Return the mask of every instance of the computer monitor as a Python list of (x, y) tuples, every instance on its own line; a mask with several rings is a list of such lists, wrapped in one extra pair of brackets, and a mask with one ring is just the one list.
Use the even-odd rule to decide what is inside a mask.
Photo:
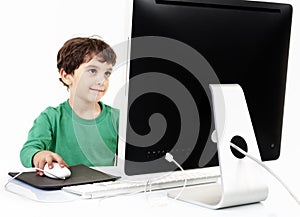
[(124, 169), (127, 175), (135, 175), (162, 172), (175, 170), (176, 166), (168, 162), (164, 159), (166, 152), (170, 152), (184, 169), (191, 169), (218, 166), (217, 144), (211, 140), (211, 135), (214, 130), (214, 124), (209, 83), (234, 84), (239, 84), (244, 92), (262, 160), (276, 160), (280, 154), (289, 47), (292, 13), (292, 7), (287, 4), (229, 0), (133, 0), (130, 54), (128, 96)]

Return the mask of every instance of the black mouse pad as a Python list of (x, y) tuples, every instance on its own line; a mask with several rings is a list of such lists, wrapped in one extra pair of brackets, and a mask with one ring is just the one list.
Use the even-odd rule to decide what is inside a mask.
[[(107, 174), (97, 170), (88, 167), (84, 165), (76, 165), (69, 168), (71, 171), (71, 176), (65, 180), (55, 179), (50, 178), (46, 176), (40, 176), (35, 173), (37, 172), (25, 172), (15, 178), (30, 185), (44, 190), (58, 190), (62, 188), (62, 187), (74, 185), (94, 183), (99, 182), (108, 181), (112, 181), (118, 179), (119, 177)], [(9, 172), (8, 174), (13, 177), (19, 173), (17, 172)]]

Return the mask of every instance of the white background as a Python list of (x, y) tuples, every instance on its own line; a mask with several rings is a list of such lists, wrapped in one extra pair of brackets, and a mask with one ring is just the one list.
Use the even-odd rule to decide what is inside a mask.
[[(1, 1), (0, 6), (1, 37), (0, 44), (1, 66), (1, 83), (0, 88), (1, 110), (0, 115), (1, 127), (1, 156), (0, 161), (1, 171), (7, 171), (13, 168), (20, 168), (19, 152), (27, 137), (28, 132), (35, 118), (48, 106), (56, 106), (67, 99), (69, 95), (67, 90), (58, 79), (59, 75), (56, 65), (56, 56), (59, 49), (67, 39), (77, 36), (89, 36), (96, 35), (100, 36), (113, 47), (125, 41), (128, 27), (128, 18), (131, 19), (128, 14), (128, 1), (120, 0), (88, 0), (80, 1), (66, 0), (60, 1), (17, 0), (13, 1)], [(112, 104), (112, 100), (120, 82), (120, 78), (124, 78), (123, 68), (115, 71), (111, 78), (109, 91), (103, 100), (108, 104)]]
[[(41, 1), (37, 0), (12, 0), (10, 1), (1, 1), (0, 6), (1, 37), (0, 44), (0, 59), (1, 63), (0, 70), (1, 76), (0, 95), (1, 105), (0, 120), (1, 126), (0, 149), (0, 166), (1, 176), (5, 176), (11, 170), (21, 168), (19, 157), (19, 152), (26, 139), (28, 131), (37, 115), (48, 106), (55, 106), (68, 98), (68, 93), (66, 89), (58, 80), (58, 73), (56, 67), (56, 55), (58, 50), (67, 39), (76, 36), (84, 36), (99, 35), (112, 46), (122, 43), (126, 38), (128, 27), (128, 0), (86, 0), (82, 1), (62, 0)], [(295, 183), (299, 176), (300, 156), (300, 144), (299, 140), (300, 130), (300, 69), (300, 5), (299, 0), (282, 0), (278, 2), (293, 4), (294, 10), (287, 82), (281, 156), (279, 160), (272, 162), (275, 170), (280, 176), (298, 192), (300, 187)], [(114, 86), (111, 86), (105, 99), (108, 104), (114, 95)], [(118, 77), (122, 76), (122, 70), (112, 75), (111, 83), (118, 82)]]

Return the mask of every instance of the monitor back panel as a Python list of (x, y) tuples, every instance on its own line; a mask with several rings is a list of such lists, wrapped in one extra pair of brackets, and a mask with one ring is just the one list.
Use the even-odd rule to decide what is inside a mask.
[[(131, 56), (129, 75), (128, 108), (128, 115), (126, 139), (125, 164), (125, 172), (130, 175), (175, 170), (175, 166), (165, 161), (164, 157), (167, 151), (172, 153), (175, 159), (186, 169), (214, 166), (218, 165), (218, 160), (216, 144), (211, 141), (210, 137), (214, 128), (210, 96), (207, 91), (209, 83), (216, 82), (227, 84), (236, 83), (243, 88), (256, 135), (260, 152), (263, 160), (273, 160), (279, 158), (287, 70), (292, 9), (290, 5), (271, 3), (235, 1), (171, 1), (135, 0), (133, 6)], [(134, 40), (149, 36), (177, 41), (179, 46), (190, 47), (190, 51), (199, 53), (210, 66), (218, 79), (214, 81), (207, 78), (207, 72), (202, 71), (206, 68), (200, 66), (198, 72), (192, 72), (182, 62), (173, 60), (189, 59), (192, 54), (183, 49), (175, 59), (172, 55), (178, 55), (177, 46), (162, 50), (163, 44), (149, 42), (148, 47), (160, 51), (155, 55), (143, 55), (140, 44)], [(158, 53), (166, 52), (172, 57), (166, 58)], [(195, 107), (192, 111), (186, 108)], [(191, 63), (197, 65), (197, 60)]]

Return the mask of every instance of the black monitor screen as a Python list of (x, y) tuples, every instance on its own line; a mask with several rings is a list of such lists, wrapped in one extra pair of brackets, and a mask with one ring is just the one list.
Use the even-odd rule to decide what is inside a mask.
[(164, 159), (166, 152), (170, 152), (184, 169), (190, 169), (214, 166), (218, 165), (217, 145), (211, 139), (211, 134), (214, 129), (214, 123), (209, 91), (209, 83), (234, 84), (239, 84), (244, 92), (262, 160), (274, 160), (279, 157), (280, 151), (286, 80), (292, 12), (292, 7), (286, 4), (242, 1), (192, 0), (135, 0), (133, 4), (131, 55), (129, 75), (128, 106), (128, 112), (125, 159), (125, 172), (129, 175), (168, 171), (177, 168)]

